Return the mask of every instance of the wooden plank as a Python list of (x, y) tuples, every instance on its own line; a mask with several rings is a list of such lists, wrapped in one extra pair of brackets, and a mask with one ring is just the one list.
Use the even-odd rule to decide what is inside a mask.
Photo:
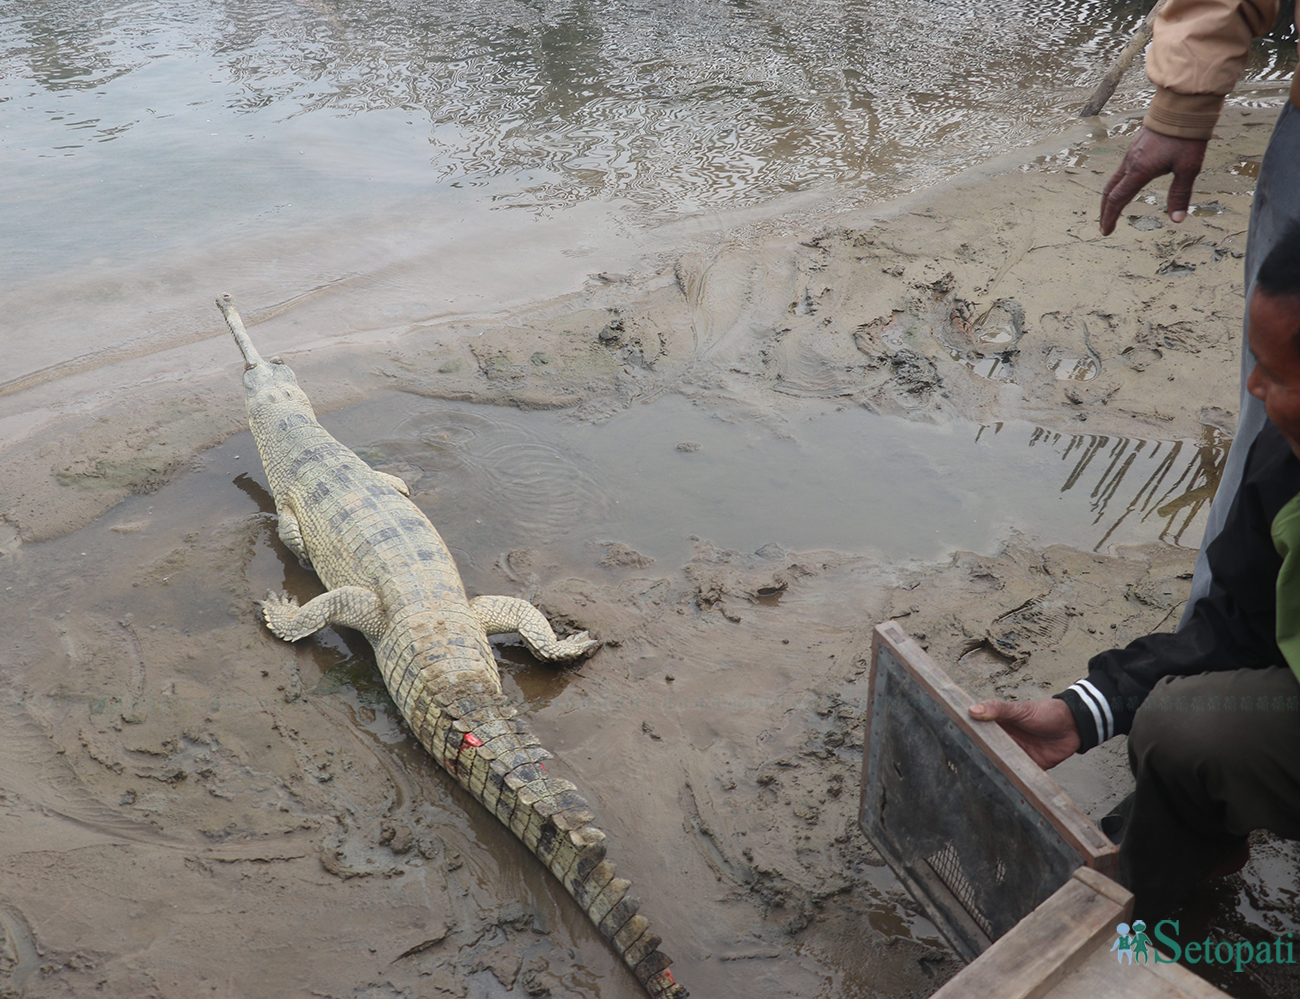
[(1187, 968), (1172, 961), (1168, 963), (1157, 963), (1143, 966), (1149, 974), (1164, 980), (1177, 988), (1179, 999), (1226, 999), (1227, 994), (1203, 979)]
[(1181, 965), (1174, 963), (1123, 963), (1103, 939), (1081, 964), (1043, 999), (1096, 999), (1108, 996), (1122, 996), (1126, 999), (1226, 999), (1226, 994)]
[[(1037, 805), (1044, 816), (1083, 857), (1086, 865), (1112, 877), (1117, 873), (1118, 849), (1065, 793), (1061, 787), (1027, 755), (998, 724), (971, 720), (967, 709), (976, 701), (946, 675), (895, 620), (877, 625), (873, 641), (873, 662), (877, 656), (880, 643), (888, 644), (898, 659), (943, 708), (948, 717), (983, 751), (1026, 798)], [(874, 695), (875, 673), (873, 669), (869, 687), (869, 698)], [(870, 746), (869, 731), (863, 745)]]
[(1093, 869), (1084, 867), (1075, 871), (1073, 877), (1088, 887), (1111, 900), (1121, 907), (1127, 906), (1132, 898), (1132, 893), (1110, 877)]
[[(1088, 877), (1082, 868), (1066, 884), (933, 995), (932, 999), (1044, 999), (1052, 994), (1052, 989), (1088, 958), (1104, 942), (1115, 938), (1117, 924), (1127, 920), (1131, 912), (1132, 896), (1117, 885), (1100, 892), (1096, 881)], [(1098, 992), (1093, 997), (1115, 992)]]
[(1045, 996), (1044, 999), (1101, 999), (1112, 996), (1121, 996), (1125, 999), (1192, 999), (1172, 983), (1147, 971), (1147, 965), (1123, 965), (1103, 941), (1091, 953), (1086, 960)]

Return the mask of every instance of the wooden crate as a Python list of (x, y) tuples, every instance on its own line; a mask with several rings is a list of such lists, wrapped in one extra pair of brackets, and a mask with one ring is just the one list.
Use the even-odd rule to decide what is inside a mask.
[(1227, 999), (1227, 995), (1178, 964), (1152, 961), (1122, 964), (1113, 949), (1119, 924), (1130, 922), (1133, 895), (1115, 882), (1090, 868), (1079, 868), (1063, 886), (930, 998), (937, 999), (1086, 999), (1122, 996), (1126, 999)]
[(954, 948), (968, 961), (976, 957), (1067, 882), (1079, 866), (1114, 875), (1118, 849), (1074, 804), (1057, 783), (1035, 764), (997, 724), (974, 722), (967, 713), (973, 699), (946, 675), (895, 621), (876, 627), (865, 730), (860, 821), (862, 829)]

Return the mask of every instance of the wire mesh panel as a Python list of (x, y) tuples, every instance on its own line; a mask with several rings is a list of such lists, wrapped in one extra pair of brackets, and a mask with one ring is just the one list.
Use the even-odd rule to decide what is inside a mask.
[(865, 833), (958, 952), (971, 960), (1065, 883), (1076, 868), (1086, 865), (1113, 876), (1117, 849), (997, 725), (973, 723), (966, 713), (973, 700), (947, 677), (895, 622), (877, 626), (866, 729), (860, 822)]

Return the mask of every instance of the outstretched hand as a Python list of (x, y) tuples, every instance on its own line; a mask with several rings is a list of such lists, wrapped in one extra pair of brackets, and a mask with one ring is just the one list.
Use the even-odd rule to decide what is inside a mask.
[(1102, 235), (1109, 235), (1114, 229), (1122, 210), (1151, 180), (1168, 173), (1174, 174), (1167, 200), (1168, 215), (1172, 222), (1182, 222), (1189, 208), (1194, 182), (1201, 168), (1208, 140), (1176, 138), (1152, 131), (1143, 125), (1130, 144), (1122, 162), (1103, 190), (1100, 223)]
[(997, 721), (1017, 744), (1023, 748), (1033, 761), (1045, 770), (1053, 767), (1076, 752), (1082, 744), (1074, 718), (1065, 702), (1056, 698), (1043, 698), (1029, 701), (1009, 701), (994, 699), (976, 703), (969, 708), (970, 716), (979, 721)]

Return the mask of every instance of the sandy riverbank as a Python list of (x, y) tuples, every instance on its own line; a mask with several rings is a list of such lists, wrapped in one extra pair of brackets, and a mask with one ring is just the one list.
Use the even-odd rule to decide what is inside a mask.
[[(315, 584), (279, 547), (246, 435), (230, 345), (219, 336), (197, 348), (184, 379), (135, 367), (137, 387), (93, 406), (5, 403), (12, 438), (0, 456), (6, 670), (0, 816), (0, 899), (10, 981), (27, 995), (635, 995), (602, 943), (520, 847), (436, 771), (395, 721), (354, 635), (283, 646), (258, 625), (252, 600), (274, 585), (309, 594)], [(548, 478), (474, 496), (429, 464), (457, 441), (451, 430), (374, 442), (360, 429), (353, 443), (382, 468), (406, 476), (461, 560), (469, 589), (530, 596), (562, 623), (592, 628), (607, 646), (575, 673), (542, 671), (506, 647), (508, 683), (564, 772), (592, 796), (621, 870), (635, 881), (682, 979), (699, 995), (926, 995), (958, 968), (855, 829), (862, 707), (871, 625), (897, 616), (971, 692), (1029, 696), (1069, 684), (1093, 652), (1170, 625), (1186, 592), (1194, 550), (1161, 543), (1095, 553), (1052, 543), (1027, 525), (995, 551), (900, 563), (853, 551), (727, 550), (702, 537), (688, 560), (669, 565), (612, 536), (576, 561), (541, 541), (504, 544), (488, 527), (530, 488), (561, 490)], [(1099, 190), (1120, 157), (1123, 139), (1096, 137), (1015, 169), (978, 172), (887, 212), (781, 237), (743, 228), (624, 274), (594, 273), (579, 292), (502, 316), (353, 337), (353, 347), (285, 354), (321, 411), (341, 418), (380, 394), (567, 412), (579, 423), (601, 422), (639, 403), (678, 393), (722, 419), (773, 425), (814, 401), (934, 423), (1025, 420), (1051, 433), (1183, 441), (1202, 456), (1170, 517), (1204, 504), (1236, 408), (1241, 262), (1252, 185), (1274, 112), (1234, 110), (1225, 117), (1187, 222), (1172, 227), (1152, 204), (1136, 205), (1112, 238), (1096, 233)], [(279, 310), (242, 302), (258, 343), (272, 345), (330, 318), (327, 296)], [(1102, 809), (1122, 788), (1119, 752), (1107, 749), (1065, 775), (1087, 809)]]

